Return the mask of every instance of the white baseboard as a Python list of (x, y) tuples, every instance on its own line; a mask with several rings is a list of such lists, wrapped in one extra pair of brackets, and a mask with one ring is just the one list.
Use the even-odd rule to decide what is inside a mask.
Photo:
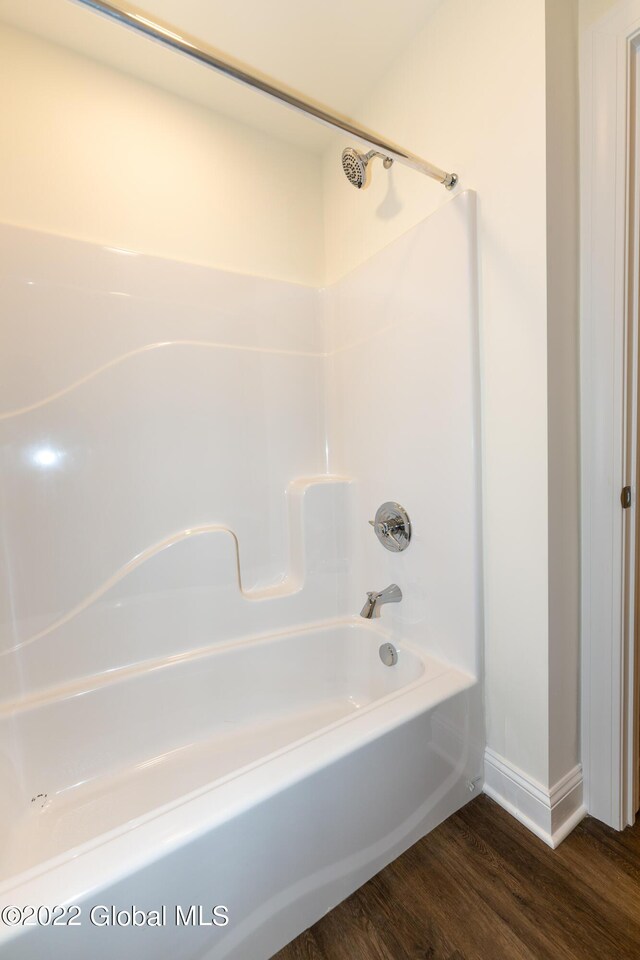
[(577, 765), (549, 790), (544, 787), (489, 748), (485, 749), (485, 773), (484, 792), (552, 848), (557, 847), (582, 819), (586, 814), (586, 808), (583, 803), (583, 779), (581, 766)]

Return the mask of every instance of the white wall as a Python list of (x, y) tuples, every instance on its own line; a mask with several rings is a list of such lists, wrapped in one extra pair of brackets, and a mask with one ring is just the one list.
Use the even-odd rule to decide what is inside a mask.
[(547, 3), (546, 59), (547, 71), (547, 285), (549, 497), (549, 655), (550, 783), (555, 783), (576, 763), (579, 747), (579, 609), (580, 605), (579, 508), (580, 463), (579, 458), (579, 319), (578, 315), (579, 249), (578, 42), (578, 6), (575, 0), (553, 1)]
[[(489, 748), (538, 782), (548, 787), (577, 762), (577, 464), (575, 267), (576, 127), (575, 55), (568, 32), (575, 31), (575, 2), (532, 0), (448, 0), (437, 9), (428, 24), (358, 113), (364, 122), (460, 176), (460, 187), (478, 191), (482, 383), (487, 735)], [(367, 192), (354, 192), (339, 171), (339, 143), (325, 157), (326, 241), (329, 277), (341, 275), (450, 198), (442, 188), (397, 165), (387, 175), (378, 164)], [(565, 149), (561, 124), (566, 118), (571, 136), (560, 177), (547, 192), (547, 165), (554, 167), (555, 153)], [(561, 221), (568, 227), (547, 251), (547, 236)], [(554, 269), (554, 259), (563, 243), (568, 274)], [(560, 26), (551, 66), (547, 61), (547, 40), (555, 38)], [(558, 106), (556, 83), (570, 81)], [(549, 443), (563, 462), (549, 463)], [(549, 433), (549, 420), (560, 413), (561, 418)], [(566, 522), (553, 527), (566, 507)], [(561, 711), (556, 706), (561, 690), (565, 696)], [(548, 363), (549, 349), (559, 354)], [(565, 56), (564, 69), (555, 62)]]
[(579, 16), (580, 30), (583, 30), (606, 14), (609, 10), (617, 4), (620, 0), (579, 0)]
[(323, 264), (320, 183), (320, 165), (317, 156), (273, 138), (33, 36), (0, 24), (0, 108), (4, 133), (0, 139), (0, 221), (87, 240), (246, 273), (312, 284), (320, 283)]

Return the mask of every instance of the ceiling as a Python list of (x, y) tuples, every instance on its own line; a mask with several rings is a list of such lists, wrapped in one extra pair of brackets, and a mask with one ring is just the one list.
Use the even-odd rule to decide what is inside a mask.
[[(369, 91), (408, 44), (442, 0), (336, 0), (241, 0), (234, 4), (227, 0), (137, 0), (134, 10), (218, 49), (280, 82), (357, 119), (357, 110)], [(320, 125), (162, 46), (69, 0), (0, 0), (0, 19), (21, 28), (295, 144), (318, 151), (332, 134)], [(132, 9), (126, 0), (111, 1)]]

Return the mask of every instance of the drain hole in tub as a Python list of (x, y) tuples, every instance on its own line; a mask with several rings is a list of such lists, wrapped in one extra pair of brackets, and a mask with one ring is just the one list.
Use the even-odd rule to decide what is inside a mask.
[(396, 648), (390, 643), (384, 643), (379, 648), (379, 655), (381, 660), (385, 665), (390, 667), (395, 665), (398, 660), (398, 654)]

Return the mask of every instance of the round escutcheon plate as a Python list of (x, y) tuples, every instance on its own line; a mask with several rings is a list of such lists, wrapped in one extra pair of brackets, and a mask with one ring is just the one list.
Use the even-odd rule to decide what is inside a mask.
[(382, 504), (377, 510), (374, 521), (368, 521), (373, 527), (378, 539), (387, 550), (394, 552), (403, 552), (408, 546), (411, 539), (411, 522), (405, 509), (396, 502), (389, 501)]

